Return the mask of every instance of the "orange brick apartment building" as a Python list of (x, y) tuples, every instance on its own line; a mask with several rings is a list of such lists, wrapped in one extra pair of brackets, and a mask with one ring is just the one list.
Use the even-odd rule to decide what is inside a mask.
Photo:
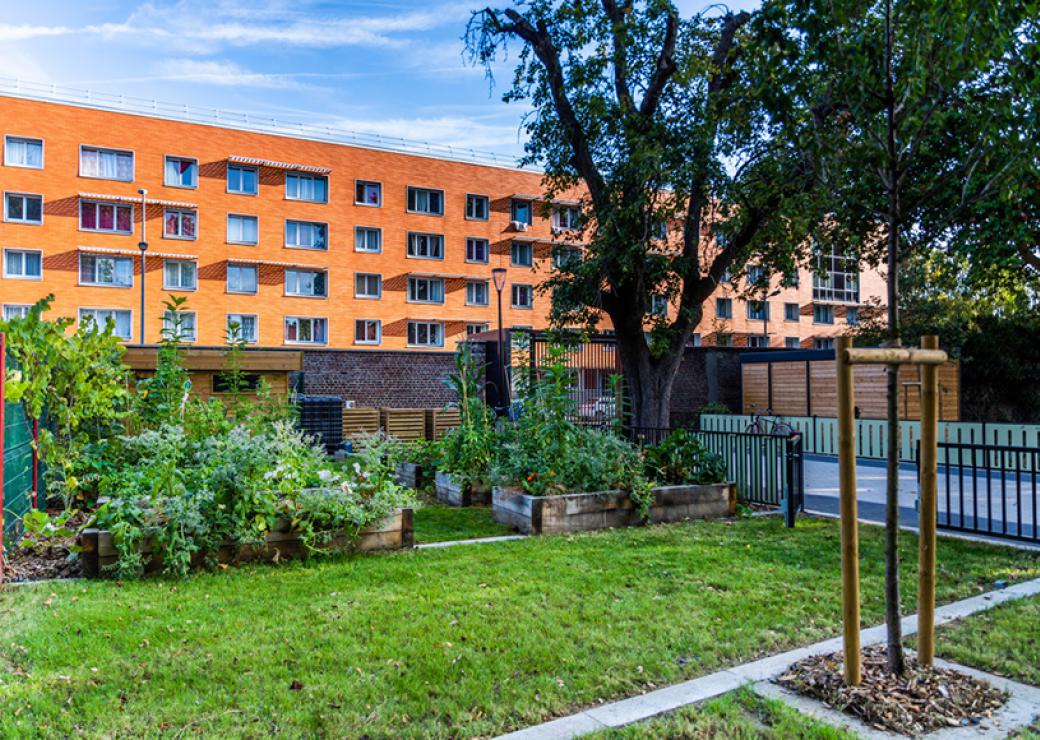
[[(550, 299), (534, 290), (551, 268), (556, 210), (547, 219), (538, 201), (542, 181), (538, 172), (331, 140), (328, 135), (291, 135), (189, 121), (104, 105), (50, 101), (0, 91), (0, 129), (4, 148), (0, 179), (5, 211), (0, 233), (3, 262), (0, 296), (4, 316), (17, 315), (47, 293), (55, 294), (54, 314), (115, 323), (117, 333), (130, 342), (157, 342), (163, 327), (163, 302), (169, 294), (187, 297), (189, 340), (201, 346), (223, 345), (232, 321), (254, 346), (402, 350), (450, 350), (468, 334), (496, 328), (496, 298), (491, 269), (502, 266), (508, 271), (503, 297), (505, 327), (544, 327)], [(762, 346), (764, 334), (771, 346), (823, 346), (855, 319), (859, 303), (883, 289), (878, 275), (840, 269), (825, 279), (806, 273), (797, 288), (782, 289), (765, 304), (743, 301), (727, 283), (707, 307), (694, 343)], [(140, 189), (146, 190), (145, 331), (139, 334), (142, 222)]]

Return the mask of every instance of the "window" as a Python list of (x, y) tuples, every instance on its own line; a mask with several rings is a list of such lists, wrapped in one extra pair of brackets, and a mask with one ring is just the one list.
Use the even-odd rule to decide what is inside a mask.
[(284, 322), (285, 330), (285, 342), (299, 344), (325, 344), (327, 340), (327, 319), (310, 317), (286, 317)]
[(466, 284), (466, 305), (485, 306), (489, 304), (489, 287), (487, 281), (468, 281)]
[(834, 338), (815, 338), (813, 341), (813, 348), (819, 350), (834, 349)]
[(719, 280), (720, 283), (727, 283), (727, 284), (732, 282), (732, 273), (730, 268), (725, 268), (722, 273)]
[(227, 274), (226, 289), (228, 293), (233, 293), (256, 294), (258, 287), (258, 266), (251, 264), (241, 264), (229, 263), (227, 266)]
[(766, 284), (766, 272), (764, 267), (760, 265), (750, 265), (747, 270), (747, 282), (749, 286), (760, 286)]
[(720, 319), (731, 319), (733, 315), (732, 310), (732, 299), (728, 298), (716, 298), (716, 317)]
[(5, 249), (3, 253), (3, 276), (6, 278), (28, 280), (38, 280), (42, 278), (42, 255), (41, 251), (31, 250)]
[(227, 214), (227, 242), (232, 244), (255, 245), (258, 243), (258, 217), (254, 216), (233, 214)]
[(784, 304), (784, 320), (790, 322), (798, 322), (800, 319), (800, 307), (798, 303), (792, 302), (788, 302)]
[(813, 308), (813, 317), (814, 323), (821, 324), (834, 324), (834, 307), (831, 305), (816, 304)]
[(466, 323), (466, 335), (470, 336), (483, 333), (489, 330), (489, 323)]
[(769, 348), (769, 340), (768, 336), (760, 335), (748, 335), (748, 348)]
[(128, 256), (113, 256), (89, 254), (80, 254), (79, 267), (79, 281), (81, 285), (90, 285), (120, 287), (131, 287), (133, 283), (133, 259)]
[(529, 225), (533, 223), (533, 213), (532, 202), (528, 200), (512, 199), (511, 204), (511, 221), (517, 223)]
[(5, 193), (4, 206), (4, 221), (29, 224), (42, 224), (43, 218), (43, 196), (35, 195), (16, 193)]
[(5, 141), (4, 163), (8, 166), (43, 169), (43, 140), (39, 139), (10, 136), (6, 136)]
[(372, 227), (365, 227), (357, 226), (355, 229), (355, 251), (369, 253), (380, 253), (382, 249), (382, 233), (380, 228)]
[(728, 333), (720, 333), (716, 335), (716, 346), (725, 347), (733, 347), (733, 335)]
[(196, 263), (192, 261), (166, 259), (164, 263), (164, 290), (195, 290), (197, 286), (197, 274)]
[(465, 218), (469, 220), (476, 220), (485, 221), (489, 220), (489, 200), (488, 196), (481, 195), (467, 194), (466, 199), (466, 209)]
[(694, 347), (702, 347), (702, 338), (700, 332), (696, 332), (691, 335), (689, 342), (689, 346)]
[(25, 304), (3, 304), (2, 309), (2, 314), (0, 314), (0, 318), (5, 321), (27, 317), (32, 306)]
[(759, 320), (761, 321), (769, 319), (769, 305), (767, 301), (757, 300), (750, 300), (747, 304), (747, 318), (750, 320)]
[(557, 269), (568, 269), (573, 268), (580, 264), (582, 257), (582, 253), (580, 248), (571, 246), (555, 246), (553, 250), (553, 267)]
[(80, 229), (85, 230), (124, 234), (133, 234), (133, 217), (134, 209), (132, 205), (84, 201), (80, 201)]
[(407, 285), (407, 299), (409, 302), (430, 303), (443, 303), (444, 299), (444, 280), (437, 278), (413, 277), (409, 277)]
[(192, 188), (197, 188), (198, 164), (196, 159), (166, 156), (164, 168), (164, 184), (171, 187)]
[(258, 195), (258, 168), (232, 164), (229, 164), (227, 168), (227, 192), (233, 194)]
[(326, 203), (328, 198), (328, 178), (322, 175), (294, 172), (287, 172), (285, 177), (286, 199), (323, 203)]
[(409, 346), (426, 347), (444, 347), (443, 326), (437, 322), (408, 321), (407, 326), (407, 343)]
[(174, 312), (170, 311), (163, 311), (162, 336), (168, 339), (177, 338), (182, 341), (196, 341), (197, 336), (196, 323), (196, 316), (195, 312), (181, 311)]
[(801, 349), (801, 341), (799, 337), (785, 337), (784, 343), (785, 349)]
[(169, 238), (185, 239), (192, 240), (197, 237), (197, 214), (193, 211), (187, 211), (166, 209), (164, 216), (164, 237)]
[(666, 241), (668, 238), (668, 222), (654, 222), (651, 227), (651, 238), (658, 241)]
[(855, 304), (859, 302), (859, 277), (858, 260), (854, 257), (847, 257), (835, 250), (828, 254), (817, 254), (816, 269), (813, 273), (813, 300)]
[(511, 266), (530, 267), (533, 263), (533, 245), (529, 242), (513, 241), (511, 245)]
[(466, 243), (466, 261), (474, 263), (487, 263), (489, 258), (489, 241), (485, 239), (475, 238), (467, 238)]
[(409, 232), (407, 238), (407, 257), (430, 259), (444, 259), (443, 246), (443, 236), (434, 234), (413, 233)]
[(858, 308), (854, 307), (848, 307), (846, 310), (846, 323), (851, 326), (859, 325), (859, 319)]
[(285, 272), (285, 294), (291, 296), (316, 297), (327, 297), (327, 275), (326, 271), (293, 269), (287, 268)]
[(357, 180), (355, 184), (355, 204), (360, 205), (379, 207), (381, 206), (381, 183), (369, 181)]
[(558, 230), (576, 230), (580, 228), (581, 214), (580, 208), (573, 206), (563, 206), (554, 208), (553, 213), (553, 227)]
[(128, 309), (80, 308), (78, 313), (80, 323), (85, 325), (92, 324), (100, 331), (104, 331), (110, 321), (112, 322), (113, 335), (125, 340), (131, 340), (132, 312)]
[(355, 298), (380, 299), (382, 290), (382, 278), (380, 274), (355, 273)]
[(379, 345), (381, 341), (381, 321), (372, 319), (355, 319), (355, 344)]
[(409, 186), (407, 189), (407, 209), (409, 212), (433, 215), (443, 215), (443, 191)]
[(328, 225), (323, 223), (287, 220), (285, 230), (285, 246), (290, 247), (320, 250), (327, 250)]
[(651, 296), (651, 315), (665, 317), (668, 313), (668, 299), (664, 296), (655, 294)]
[(111, 149), (83, 146), (80, 149), (80, 176), (85, 177), (124, 181), (128, 182), (134, 180), (134, 157), (133, 152)]
[(533, 304), (533, 293), (532, 286), (521, 284), (513, 284), (511, 292), (511, 304), (513, 308), (530, 309)]
[(246, 343), (258, 343), (258, 319), (257, 315), (244, 314), (227, 314), (227, 338), (229, 342), (233, 341), (240, 340)]

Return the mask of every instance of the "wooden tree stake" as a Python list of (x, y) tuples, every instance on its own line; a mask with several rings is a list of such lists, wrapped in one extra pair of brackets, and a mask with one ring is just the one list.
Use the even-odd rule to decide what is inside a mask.
[[(924, 363), (921, 367), (921, 426), (920, 449), (920, 499), (918, 613), (918, 661), (925, 666), (932, 666), (934, 654), (937, 492), (938, 396), (937, 365)], [(938, 350), (938, 336), (924, 336), (921, 341), (923, 350)]]
[(836, 343), (836, 362), (837, 376), (841, 547), (843, 618), (844, 671), (846, 683), (853, 686), (861, 684), (860, 617), (860, 592), (858, 550), (858, 536), (853, 371), (846, 352), (851, 346), (851, 337), (838, 337)]

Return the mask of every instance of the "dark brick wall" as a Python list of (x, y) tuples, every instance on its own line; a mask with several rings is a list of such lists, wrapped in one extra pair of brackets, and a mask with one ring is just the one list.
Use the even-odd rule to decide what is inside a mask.
[(682, 425), (694, 418), (701, 407), (710, 402), (718, 401), (726, 404), (732, 412), (739, 412), (742, 404), (742, 377), (740, 355), (748, 349), (736, 347), (699, 347), (687, 348), (673, 387), (670, 411), (671, 425)]
[[(331, 350), (305, 350), (302, 393), (339, 396), (345, 401), (353, 401), (356, 406), (415, 408), (436, 408), (455, 401), (454, 395), (444, 382), (454, 370), (454, 355), (450, 352)], [(472, 343), (476, 361), (483, 363), (483, 344)]]

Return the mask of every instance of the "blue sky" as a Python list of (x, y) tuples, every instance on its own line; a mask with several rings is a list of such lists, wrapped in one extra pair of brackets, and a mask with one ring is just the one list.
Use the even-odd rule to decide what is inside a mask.
[[(358, 131), (504, 153), (520, 152), (519, 125), (525, 106), (500, 102), (501, 87), (490, 92), (483, 70), (471, 67), (462, 59), (462, 35), (471, 9), (483, 6), (481, 2), (387, 0), (34, 0), (15, 3), (3, 0), (7, 10), (0, 15), (0, 66), (5, 77), (272, 116), (290, 122), (316, 123)], [(689, 0), (678, 3), (685, 14), (704, 8), (708, 2)], [(509, 66), (499, 72), (503, 81), (508, 80)], [(750, 0), (737, 0), (736, 6), (750, 5)]]

